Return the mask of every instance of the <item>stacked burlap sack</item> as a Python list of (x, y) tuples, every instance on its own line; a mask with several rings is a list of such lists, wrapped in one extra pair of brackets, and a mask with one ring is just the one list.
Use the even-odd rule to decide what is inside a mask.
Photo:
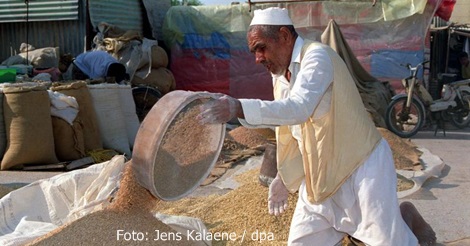
[(59, 63), (59, 47), (54, 47), (36, 48), (28, 44), (22, 43), (20, 47), (20, 53), (16, 55), (10, 57), (3, 61), (2, 61), (0, 65), (11, 66), (21, 64), (31, 64), (35, 68), (42, 68), (40, 69), (49, 68), (53, 68), (53, 67), (57, 68)]
[(25, 164), (32, 164), (57, 163), (58, 161), (54, 148), (54, 142), (50, 108), (50, 102), (48, 93), (46, 87), (41, 85), (28, 85), (24, 86), (11, 86), (3, 88), (3, 108), (3, 117), (5, 137), (2, 143), (5, 147), (1, 165), (2, 170), (10, 169)]
[(144, 85), (156, 88), (160, 91), (163, 95), (175, 89), (176, 85), (175, 79), (172, 72), (167, 68), (168, 64), (168, 56), (165, 50), (161, 47), (156, 44), (152, 44), (148, 48), (142, 47), (142, 56), (137, 71), (132, 79), (131, 83), (134, 85)]
[(136, 114), (130, 86), (114, 84), (90, 85), (83, 81), (61, 84), (55, 83), (49, 86), (36, 83), (22, 83), (2, 85), (0, 96), (0, 143), (1, 170), (14, 169), (21, 169), (24, 164), (51, 164), (76, 160), (90, 155), (91, 152), (106, 149), (111, 149), (130, 157), (134, 140), (140, 124)]

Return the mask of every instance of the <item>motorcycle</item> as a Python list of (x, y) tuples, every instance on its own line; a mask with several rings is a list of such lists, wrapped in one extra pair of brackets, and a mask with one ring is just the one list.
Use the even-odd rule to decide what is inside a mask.
[(448, 120), (456, 127), (461, 129), (467, 127), (470, 122), (470, 79), (462, 80), (444, 84), (441, 93), (441, 98), (435, 101), (417, 77), (419, 70), (429, 61), (425, 61), (414, 67), (409, 64), (404, 65), (410, 70), (410, 76), (402, 80), (403, 85), (406, 93), (394, 95), (387, 108), (385, 118), (387, 129), (399, 136), (403, 138), (408, 138), (414, 136), (424, 125), (427, 120), (432, 123), (437, 123), (435, 134), (439, 126), (443, 129), (445, 134), (444, 122)]

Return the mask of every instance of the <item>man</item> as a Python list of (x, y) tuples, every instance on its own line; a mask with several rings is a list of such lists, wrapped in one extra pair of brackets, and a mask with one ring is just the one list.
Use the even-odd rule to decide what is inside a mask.
[(463, 79), (470, 79), (470, 63), (468, 57), (468, 53), (465, 52), (461, 52), (458, 56), (459, 61), (461, 65), (461, 75)]
[(84, 53), (77, 56), (73, 62), (74, 66), (72, 71), (73, 75), (72, 74), (73, 79), (81, 80), (88, 79), (104, 79), (105, 81), (112, 82), (120, 83), (124, 80), (129, 79), (126, 69), (125, 65), (119, 63), (117, 59), (116, 59), (108, 53), (104, 51), (92, 51)]
[(366, 112), (355, 84), (344, 62), (330, 47), (319, 43), (304, 41), (296, 32), (286, 9), (270, 8), (263, 10), (255, 10), (247, 35), (249, 49), (254, 54), (256, 62), (264, 65), (273, 75), (274, 101), (265, 101), (253, 99), (237, 99), (227, 96), (222, 96), (202, 106), (198, 118), (201, 123), (224, 123), (237, 116), (245, 127), (276, 127), (278, 174), (269, 186), (268, 205), (270, 214), (279, 215), (287, 209), (288, 193), (298, 191), (299, 196), (291, 224), (288, 245), (338, 245), (346, 233), (368, 245), (392, 246), (401, 245), (418, 245), (418, 240), (412, 230), (417, 232), (421, 245), (430, 245), (435, 242), (435, 234), (419, 215), (411, 203), (407, 203), (402, 207), (412, 228), (410, 229), (402, 218), (396, 192), (397, 182), (391, 149), (378, 131)]

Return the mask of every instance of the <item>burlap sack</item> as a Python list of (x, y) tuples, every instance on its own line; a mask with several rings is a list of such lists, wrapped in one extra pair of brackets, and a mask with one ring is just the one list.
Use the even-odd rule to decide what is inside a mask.
[(4, 170), (15, 168), (19, 168), (24, 164), (50, 164), (57, 163), (58, 160), (55, 154), (53, 133), (51, 120), (49, 95), (44, 87), (13, 87), (9, 88), (4, 88), (4, 99), (3, 104), (4, 116), (7, 138), (7, 144), (6, 151), (1, 163), (1, 169)]
[(176, 88), (176, 84), (175, 79), (173, 74), (169, 69), (162, 67), (158, 68), (153, 68), (151, 69), (151, 73), (144, 79), (143, 80), (143, 84), (151, 86), (156, 88), (163, 94), (165, 94), (175, 89)]
[(79, 106), (79, 112), (76, 119), (77, 122), (81, 123), (83, 134), (84, 144), (86, 152), (93, 150), (103, 149), (103, 144), (100, 135), (100, 130), (95, 109), (93, 103), (91, 95), (85, 81), (79, 81), (68, 84), (53, 84), (51, 88), (52, 91), (56, 91), (75, 98)]
[(151, 62), (152, 68), (158, 68), (162, 67), (166, 68), (168, 65), (169, 60), (166, 51), (161, 47), (157, 45), (153, 45), (151, 49)]
[(71, 161), (79, 159), (85, 157), (86, 155), (84, 136), (82, 126), (82, 124), (76, 120), (71, 125), (66, 121), (61, 118), (52, 116), (53, 133), (55, 145), (55, 150), (57, 157), (60, 161)]
[(17, 55), (9, 57), (9, 58), (2, 62), (2, 65), (12, 66), (18, 64), (25, 64), (27, 59), (30, 64), (37, 68), (45, 68), (58, 67), (60, 54), (59, 53), (59, 47), (45, 47), (47, 48), (42, 48), (31, 50), (28, 52), (22, 52)]

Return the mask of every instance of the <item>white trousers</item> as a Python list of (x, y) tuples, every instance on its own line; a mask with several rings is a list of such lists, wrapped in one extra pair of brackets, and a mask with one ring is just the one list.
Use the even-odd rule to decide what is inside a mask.
[(292, 220), (288, 241), (288, 245), (328, 246), (338, 244), (346, 234), (362, 241), (367, 245), (376, 246), (418, 246), (418, 241), (401, 216), (397, 194), (397, 181), (395, 167), (391, 150), (386, 140), (383, 139), (365, 162), (345, 182), (335, 194), (320, 204), (311, 204), (308, 200), (304, 181), (300, 187), (298, 200)]

